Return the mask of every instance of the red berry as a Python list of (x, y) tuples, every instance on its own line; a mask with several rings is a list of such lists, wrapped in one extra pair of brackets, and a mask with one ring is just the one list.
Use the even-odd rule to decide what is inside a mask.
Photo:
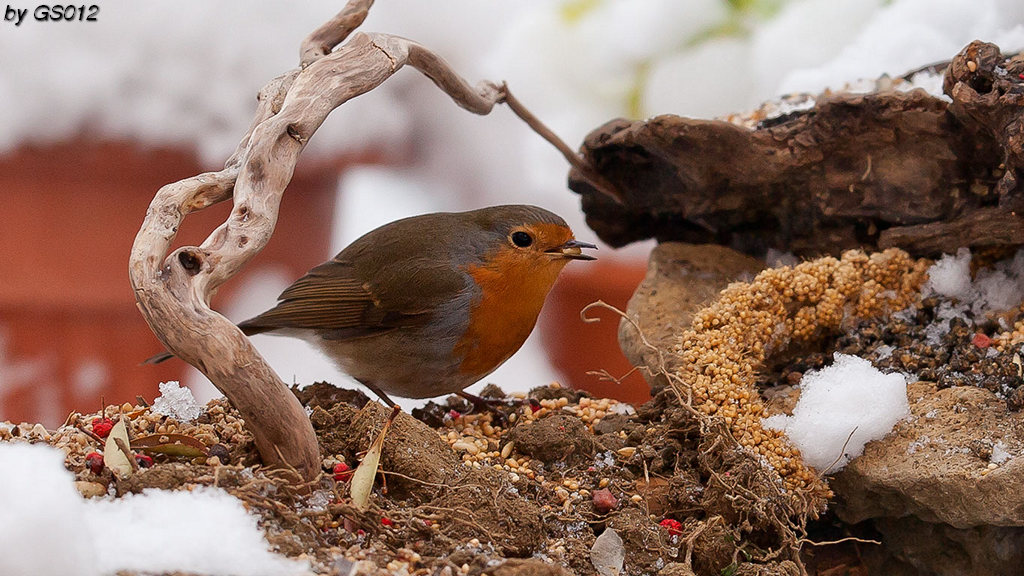
[(381, 519), (381, 523), (382, 525), (390, 527), (394, 525), (394, 524), (392, 520), (386, 517), (382, 517)]
[(670, 536), (678, 536), (682, 534), (682, 523), (674, 519), (666, 518), (658, 524), (667, 530)]
[(148, 468), (154, 465), (153, 459), (150, 456), (145, 454), (140, 453), (135, 455), (135, 459), (138, 464), (140, 468)]
[(106, 438), (113, 427), (113, 422), (108, 418), (94, 418), (92, 421), (92, 432), (101, 438)]
[(977, 347), (982, 349), (987, 348), (991, 345), (991, 338), (986, 335), (982, 333), (976, 333), (972, 339), (972, 343)]
[(343, 462), (339, 462), (333, 466), (333, 476), (336, 482), (348, 482), (352, 478), (353, 472), (347, 464)]
[(86, 455), (85, 461), (86, 465), (93, 474), (99, 474), (102, 472), (104, 465), (103, 457), (100, 453), (93, 451)]
[(535, 398), (530, 398), (528, 402), (529, 402), (529, 406), (532, 412), (535, 413), (541, 410), (542, 407), (539, 402)]
[(451, 409), (448, 414), (448, 415), (452, 420), (456, 420), (462, 417), (462, 413), (456, 410), (452, 409)]

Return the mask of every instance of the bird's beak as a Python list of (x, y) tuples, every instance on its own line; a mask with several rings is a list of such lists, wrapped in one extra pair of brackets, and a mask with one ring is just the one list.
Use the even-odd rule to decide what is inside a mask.
[(547, 251), (547, 253), (561, 256), (565, 258), (579, 260), (597, 260), (594, 256), (582, 253), (582, 248), (598, 249), (596, 245), (574, 239), (572, 239), (559, 246)]

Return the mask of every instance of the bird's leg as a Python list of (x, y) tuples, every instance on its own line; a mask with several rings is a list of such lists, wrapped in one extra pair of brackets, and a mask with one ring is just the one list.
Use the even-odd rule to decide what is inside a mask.
[(384, 403), (386, 405), (393, 408), (400, 408), (398, 404), (391, 399), (385, 392), (372, 383), (366, 380), (357, 379), (358, 382), (367, 388), (381, 399)]
[(496, 408), (500, 407), (520, 406), (528, 402), (527, 400), (511, 399), (484, 398), (464, 391), (460, 391), (455, 393), (472, 404), (474, 412), (488, 411), (500, 416), (505, 416)]

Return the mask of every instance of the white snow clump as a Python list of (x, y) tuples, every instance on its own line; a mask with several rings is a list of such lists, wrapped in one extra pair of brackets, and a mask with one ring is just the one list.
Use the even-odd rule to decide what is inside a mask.
[(180, 386), (177, 380), (160, 383), (159, 388), (161, 395), (153, 402), (152, 411), (159, 414), (173, 417), (182, 422), (192, 421), (203, 413), (204, 408), (198, 404), (189, 388)]
[(764, 419), (763, 424), (766, 428), (784, 431), (791, 443), (799, 449), (805, 462), (817, 470), (835, 472), (841, 469), (852, 459), (862, 454), (866, 443), (884, 437), (897, 422), (910, 414), (906, 388), (906, 377), (898, 373), (886, 374), (873, 367), (869, 361), (855, 356), (836, 353), (832, 365), (821, 370), (807, 372), (800, 381), (801, 394), (792, 416), (781, 414)]

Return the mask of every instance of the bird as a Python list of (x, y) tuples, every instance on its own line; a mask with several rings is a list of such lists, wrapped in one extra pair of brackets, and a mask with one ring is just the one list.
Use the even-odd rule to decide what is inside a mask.
[[(500, 205), (462, 212), (430, 213), (392, 221), (361, 236), (328, 261), (312, 269), (282, 292), (275, 307), (237, 325), (247, 335), (265, 334), (295, 337), (308, 341), (388, 405), (397, 406), (390, 395), (417, 400), (456, 393), (479, 406), (481, 399), (463, 390), (487, 376), (517, 352), (533, 330), (547, 296), (564, 267), (572, 260), (588, 261), (597, 259), (582, 250), (598, 248), (593, 244), (577, 240), (565, 220), (544, 208), (527, 205)], [(171, 357), (167, 354), (149, 359), (154, 362)]]

